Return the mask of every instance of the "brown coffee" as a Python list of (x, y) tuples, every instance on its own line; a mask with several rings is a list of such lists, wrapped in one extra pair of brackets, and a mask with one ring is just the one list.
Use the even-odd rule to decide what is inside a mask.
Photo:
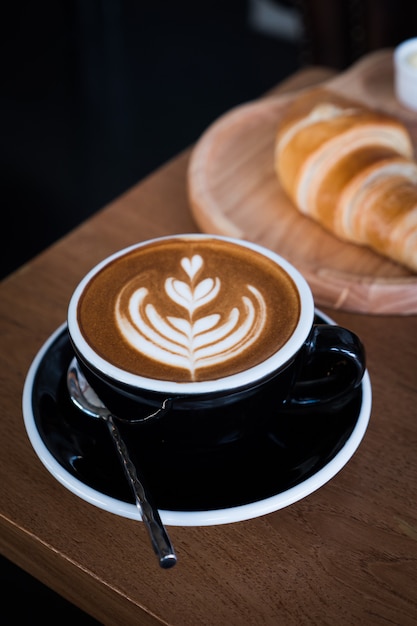
[(79, 327), (85, 340), (99, 356), (119, 368), (140, 376), (167, 381), (186, 382), (212, 380), (238, 373), (262, 362), (282, 347), (292, 335), (300, 316), (300, 297), (292, 278), (272, 260), (258, 252), (225, 240), (185, 236), (181, 238), (160, 239), (130, 250), (107, 263), (88, 281), (79, 300), (77, 315)]

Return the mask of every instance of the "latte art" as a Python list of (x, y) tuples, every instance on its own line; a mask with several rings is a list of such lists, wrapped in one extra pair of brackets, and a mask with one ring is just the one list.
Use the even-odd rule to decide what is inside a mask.
[[(186, 281), (169, 276), (165, 281), (165, 291), (167, 298), (178, 305), (185, 314), (181, 317), (166, 315), (163, 311), (159, 312), (152, 302), (152, 294), (146, 286), (140, 286), (132, 291), (124, 307), (124, 289), (116, 303), (116, 318), (119, 331), (132, 348), (150, 358), (170, 367), (185, 369), (190, 373), (191, 380), (195, 380), (196, 370), (202, 367), (218, 366), (242, 354), (259, 338), (265, 325), (267, 312), (264, 298), (257, 288), (247, 284), (247, 295), (242, 294), (239, 301), (225, 315), (216, 311), (216, 300), (221, 297), (222, 280), (218, 277), (204, 277), (202, 273), (204, 269), (204, 260), (201, 255), (197, 254), (190, 258), (186, 257), (181, 259), (181, 267), (186, 276)], [(210, 304), (210, 314), (200, 314), (200, 309)], [(130, 292), (131, 285), (127, 284), (126, 289)]]
[(209, 388), (228, 384), (225, 379), (248, 371), (262, 364), (292, 342), (302, 313), (298, 288), (289, 272), (273, 259), (247, 245), (216, 236), (186, 235), (156, 239), (117, 253), (94, 268), (79, 285), (70, 304), (69, 331), (74, 344), (93, 367), (129, 384), (165, 389), (164, 381), (189, 389), (204, 385)]

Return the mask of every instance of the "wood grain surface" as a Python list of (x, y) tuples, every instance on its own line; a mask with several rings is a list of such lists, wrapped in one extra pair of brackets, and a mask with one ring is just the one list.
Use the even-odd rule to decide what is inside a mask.
[[(0, 302), (1, 430), (0, 447), (0, 547), (2, 554), (106, 625), (235, 626), (305, 626), (326, 624), (379, 626), (383, 624), (415, 626), (417, 619), (417, 590), (414, 579), (417, 566), (417, 376), (417, 316), (355, 314), (351, 312), (326, 310), (336, 321), (358, 333), (365, 344), (373, 392), (373, 409), (366, 437), (348, 464), (324, 487), (290, 507), (253, 520), (212, 527), (169, 527), (169, 532), (179, 558), (177, 566), (168, 571), (157, 568), (143, 524), (100, 510), (64, 488), (43, 466), (29, 443), (24, 427), (21, 404), (25, 376), (38, 349), (65, 319), (70, 294), (83, 275), (103, 257), (125, 246), (153, 236), (196, 230), (186, 194), (187, 151), (111, 204), (2, 282)], [(294, 88), (328, 76), (328, 71), (302, 72), (286, 85)]]
[[(284, 192), (275, 173), (273, 159), (276, 130), (279, 120), (298, 95), (297, 91), (289, 94), (269, 97), (240, 106), (227, 113), (207, 129), (193, 150), (188, 173), (188, 192), (194, 217), (202, 230), (251, 240), (269, 247), (288, 259), (305, 275), (313, 291), (317, 304), (339, 309), (380, 314), (411, 314), (417, 312), (417, 275), (365, 247), (343, 242), (297, 210)], [(402, 119), (410, 131), (414, 143), (417, 147), (417, 116), (396, 101), (393, 91), (392, 51), (383, 50), (365, 57), (346, 72), (325, 82), (327, 89), (354, 98), (374, 108), (386, 111)]]

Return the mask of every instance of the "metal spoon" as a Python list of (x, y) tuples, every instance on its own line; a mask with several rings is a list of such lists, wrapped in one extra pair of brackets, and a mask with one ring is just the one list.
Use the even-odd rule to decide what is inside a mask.
[(159, 514), (157, 507), (151, 504), (145, 486), (138, 477), (136, 469), (131, 460), (127, 449), (112, 414), (102, 402), (85, 378), (79, 367), (77, 360), (73, 358), (69, 366), (67, 374), (67, 385), (72, 402), (82, 411), (91, 417), (103, 419), (106, 423), (125, 473), (135, 497), (136, 505), (141, 515), (142, 520), (149, 534), (153, 548), (159, 560), (160, 567), (169, 568), (175, 565), (177, 558)]

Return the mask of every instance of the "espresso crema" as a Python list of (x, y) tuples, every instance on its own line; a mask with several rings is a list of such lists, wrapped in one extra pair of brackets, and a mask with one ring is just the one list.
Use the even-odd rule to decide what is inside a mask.
[(78, 324), (84, 339), (97, 355), (118, 368), (143, 377), (176, 382), (187, 382), (213, 380), (232, 375), (257, 365), (279, 350), (290, 338), (298, 322), (300, 314), (300, 297), (292, 278), (276, 262), (256, 251), (224, 240), (189, 237), (160, 239), (132, 249), (111, 260), (89, 279), (79, 299), (77, 313)]

